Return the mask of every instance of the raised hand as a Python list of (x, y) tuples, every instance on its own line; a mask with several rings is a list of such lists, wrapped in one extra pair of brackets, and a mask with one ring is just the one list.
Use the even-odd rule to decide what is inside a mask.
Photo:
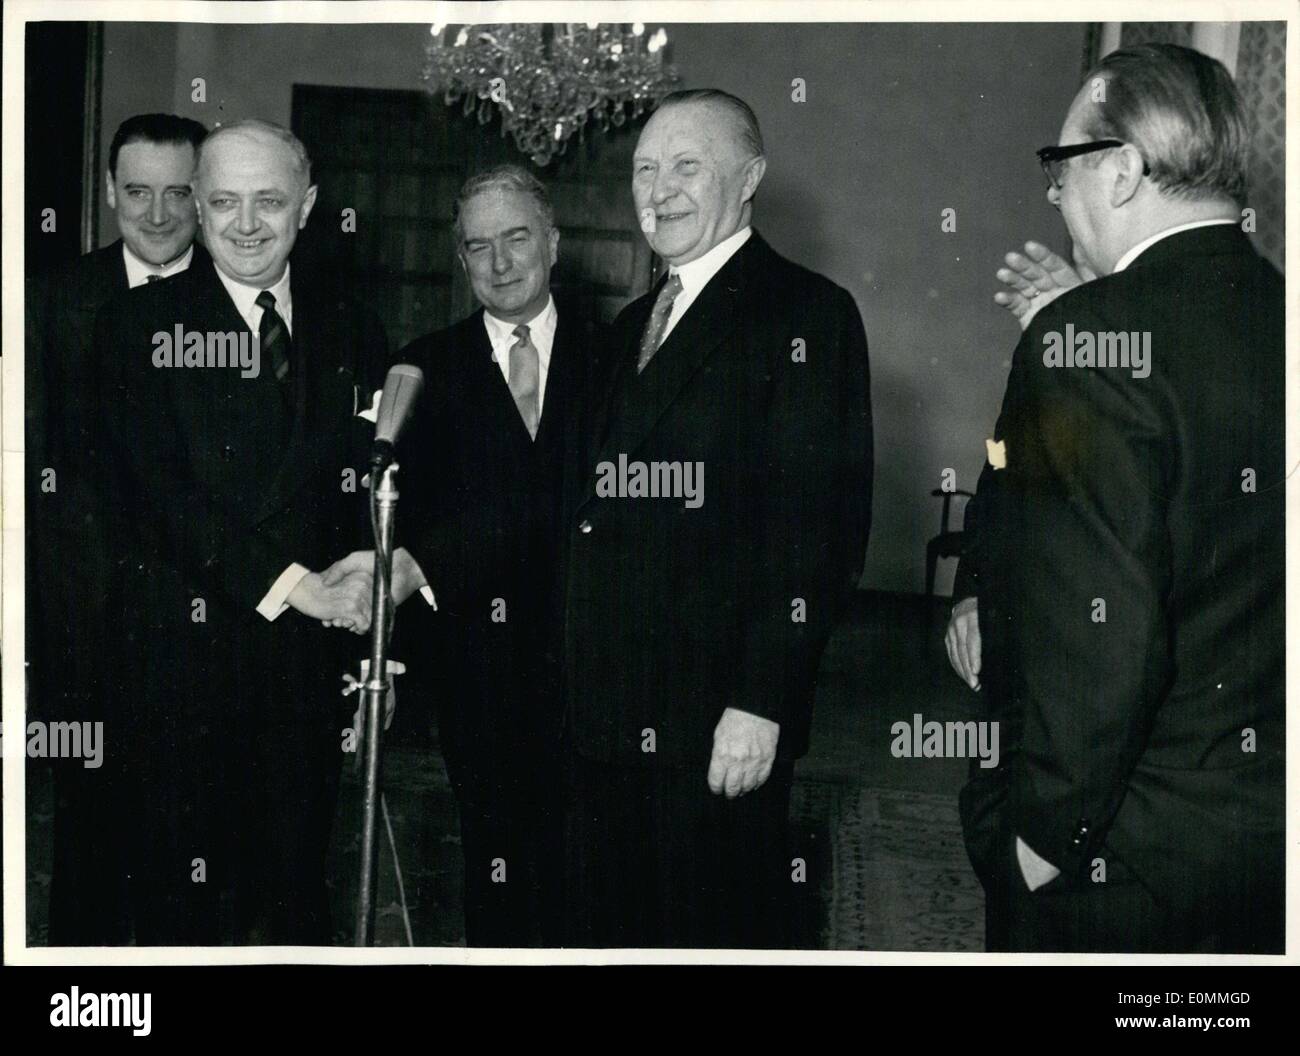
[(1017, 320), (1022, 330), (1027, 329), (1035, 314), (1062, 294), (1096, 276), (1085, 267), (1077, 270), (1066, 259), (1040, 243), (1031, 241), (1024, 244), (1024, 254), (1014, 251), (1005, 256), (1006, 267), (997, 269), (996, 276), (1005, 288), (994, 295), (995, 302), (1010, 311)]

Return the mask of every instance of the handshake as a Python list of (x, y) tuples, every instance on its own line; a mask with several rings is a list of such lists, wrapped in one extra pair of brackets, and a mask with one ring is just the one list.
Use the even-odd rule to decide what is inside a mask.
[[(306, 616), (320, 620), (325, 627), (343, 628), (362, 635), (368, 633), (371, 624), (374, 564), (374, 551), (356, 551), (337, 561), (322, 572), (309, 572), (301, 578), (286, 600), (289, 606)], [(399, 605), (427, 582), (418, 565), (405, 548), (398, 548), (393, 557), (392, 588), (394, 604)]]

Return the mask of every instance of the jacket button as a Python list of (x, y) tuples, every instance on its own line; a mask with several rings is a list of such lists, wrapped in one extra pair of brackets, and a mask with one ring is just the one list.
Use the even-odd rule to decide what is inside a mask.
[(578, 527), (580, 532), (583, 534), (591, 534), (593, 527), (589, 520), (585, 519), (580, 522)]

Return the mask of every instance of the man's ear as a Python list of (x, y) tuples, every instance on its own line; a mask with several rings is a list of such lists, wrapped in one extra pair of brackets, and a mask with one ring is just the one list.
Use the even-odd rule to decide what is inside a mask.
[(116, 193), (113, 179), (111, 174), (106, 169), (105, 174), (105, 183), (106, 187), (107, 203), (109, 207), (115, 210), (117, 205), (116, 200)]
[(745, 173), (742, 197), (742, 203), (750, 201), (754, 196), (765, 173), (766, 165), (766, 160), (764, 156), (758, 155), (748, 161)]
[(308, 218), (316, 200), (318, 188), (316, 185), (311, 185), (305, 193), (299, 212), (299, 221), (298, 226), (300, 230), (304, 228)]
[(558, 228), (552, 227), (548, 234), (548, 238), (550, 263), (553, 267), (557, 262), (558, 258), (558, 246), (560, 238), (560, 234)]
[(1118, 208), (1128, 203), (1138, 191), (1144, 177), (1145, 163), (1140, 153), (1130, 144), (1125, 144), (1114, 152), (1115, 177), (1110, 196), (1111, 208)]

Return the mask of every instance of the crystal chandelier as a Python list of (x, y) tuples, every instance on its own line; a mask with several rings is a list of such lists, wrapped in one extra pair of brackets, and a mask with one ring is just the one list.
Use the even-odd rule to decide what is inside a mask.
[(565, 150), (571, 135), (582, 132), (593, 117), (603, 132), (639, 117), (680, 82), (675, 70), (663, 62), (667, 35), (663, 28), (647, 36), (644, 24), (562, 23), (432, 26), (423, 79), (430, 93), (440, 93), (448, 107), (461, 101), (465, 116), (476, 114), (481, 125), (490, 122), (494, 105), (501, 112), (503, 136), (509, 132), (519, 150), (540, 167)]

